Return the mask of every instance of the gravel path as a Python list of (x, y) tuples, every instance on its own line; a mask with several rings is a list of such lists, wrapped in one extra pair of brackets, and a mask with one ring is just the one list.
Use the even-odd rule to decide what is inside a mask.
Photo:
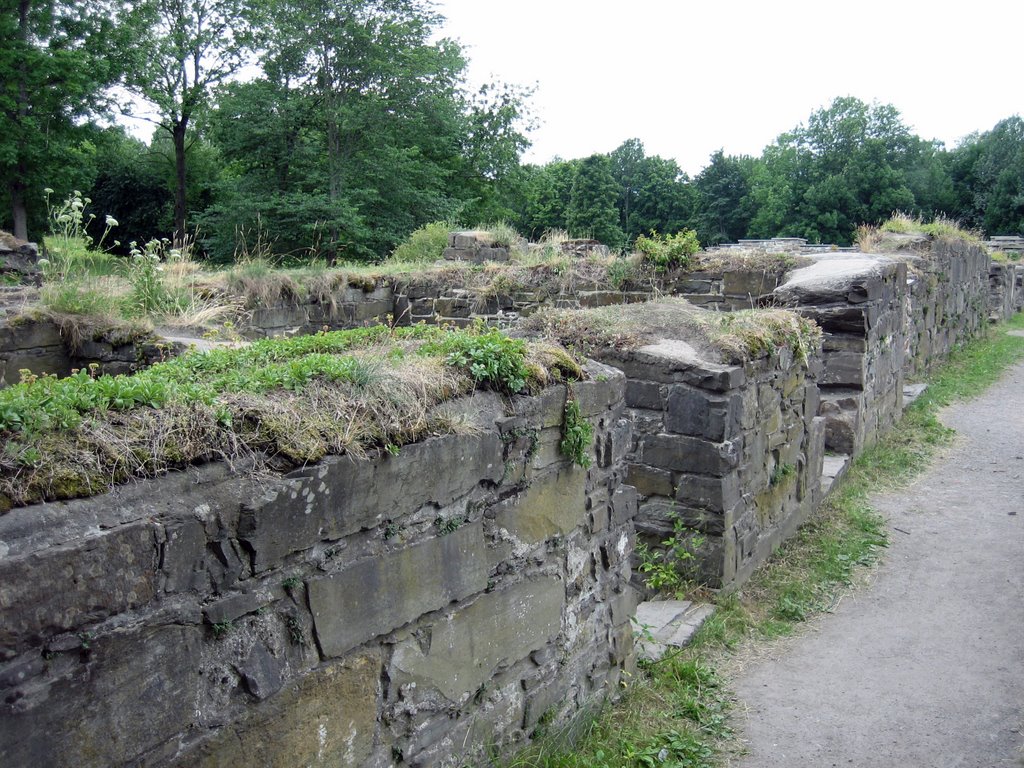
[(935, 768), (1019, 768), (1024, 765), (1024, 365), (1018, 365), (981, 398), (949, 408), (941, 418), (959, 433), (954, 446), (908, 489), (875, 498), (875, 505), (889, 520), (891, 545), (870, 585), (843, 599), (834, 613), (815, 620), (809, 631), (747, 668), (734, 683), (749, 753), (735, 764), (742, 768), (824, 766)]

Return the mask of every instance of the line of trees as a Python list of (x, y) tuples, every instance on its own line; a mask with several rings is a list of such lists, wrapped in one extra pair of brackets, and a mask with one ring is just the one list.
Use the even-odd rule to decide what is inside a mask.
[[(895, 108), (841, 97), (768, 146), (758, 158), (714, 152), (705, 168), (692, 179), (671, 159), (648, 155), (637, 138), (605, 154), (532, 166), (520, 163), (530, 127), (528, 90), (497, 82), (470, 93), (463, 50), (456, 41), (436, 38), (442, 20), (424, 0), (0, 0), (0, 181), (0, 227), (22, 237), (41, 237), (45, 226), (43, 188), (84, 190), (98, 216), (114, 215), (122, 242), (195, 235), (210, 257), (229, 261), (241, 242), (259, 241), (279, 254), (365, 260), (383, 257), (414, 228), (432, 220), (475, 222), (505, 220), (533, 238), (555, 229), (625, 247), (642, 234), (695, 229), (705, 245), (748, 237), (799, 236), (814, 242), (849, 243), (858, 224), (879, 222), (897, 210), (927, 217), (944, 215), (991, 234), (1024, 233), (1024, 121), (1014, 116), (950, 149), (912, 134)], [(150, 120), (155, 128), (150, 143), (140, 142), (109, 121), (121, 112)]]

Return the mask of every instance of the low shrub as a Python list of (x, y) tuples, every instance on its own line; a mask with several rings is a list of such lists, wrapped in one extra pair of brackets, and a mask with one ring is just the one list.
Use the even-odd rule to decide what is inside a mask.
[(642, 256), (643, 262), (651, 266), (658, 272), (664, 272), (672, 269), (685, 268), (689, 265), (690, 258), (700, 250), (700, 244), (694, 231), (686, 228), (673, 235), (659, 235), (653, 232), (651, 236), (640, 235), (634, 243), (634, 247)]

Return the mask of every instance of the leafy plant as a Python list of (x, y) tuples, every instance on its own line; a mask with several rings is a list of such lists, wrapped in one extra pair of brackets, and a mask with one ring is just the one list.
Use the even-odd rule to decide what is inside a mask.
[(510, 338), (497, 329), (484, 331), (479, 327), (472, 331), (451, 334), (435, 345), (427, 345), (424, 350), (430, 352), (436, 349), (442, 353), (447, 364), (467, 370), (475, 381), (489, 386), (494, 389), (510, 394), (518, 393), (526, 384), (528, 373), (525, 363), (526, 346), (523, 340)]
[(636, 550), (640, 563), (637, 570), (644, 575), (644, 582), (650, 589), (674, 593), (683, 589), (687, 583), (687, 577), (695, 572), (695, 554), (704, 544), (704, 537), (689, 529), (677, 514), (673, 520), (673, 531), (671, 536), (661, 542), (659, 548), (652, 548), (639, 541)]
[(454, 532), (464, 524), (468, 522), (468, 518), (463, 516), (453, 516), (447, 518), (439, 514), (434, 521), (434, 525), (438, 528), (439, 532), (442, 536), (450, 534)]
[(685, 268), (690, 264), (690, 257), (699, 252), (700, 246), (696, 233), (692, 230), (684, 229), (673, 235), (659, 235), (653, 232), (651, 236), (640, 235), (634, 243), (634, 247), (642, 256), (643, 262), (653, 267), (656, 272), (665, 272), (672, 269)]
[(442, 254), (448, 243), (448, 236), (454, 226), (449, 222), (439, 221), (426, 224), (412, 232), (405, 241), (399, 244), (389, 257), (389, 261), (404, 263), (417, 263), (432, 262), (441, 258)]
[(565, 406), (561, 440), (559, 446), (562, 455), (570, 459), (572, 463), (583, 468), (591, 466), (591, 459), (589, 451), (593, 438), (593, 426), (581, 416), (579, 405), (575, 399), (569, 399)]
[(770, 477), (770, 485), (774, 487), (778, 485), (788, 478), (792, 476), (796, 473), (796, 467), (790, 463), (780, 463), (775, 466)]
[(44, 190), (50, 234), (46, 241), (48, 258), (41, 259), (39, 263), (46, 281), (57, 282), (73, 277), (80, 277), (94, 259), (92, 253), (102, 254), (105, 242), (112, 229), (118, 225), (117, 221), (108, 214), (105, 218), (105, 229), (94, 247), (92, 236), (88, 232), (88, 227), (96, 217), (93, 213), (85, 213), (92, 200), (75, 189), (64, 201), (51, 203), (50, 196), (54, 191), (48, 188)]

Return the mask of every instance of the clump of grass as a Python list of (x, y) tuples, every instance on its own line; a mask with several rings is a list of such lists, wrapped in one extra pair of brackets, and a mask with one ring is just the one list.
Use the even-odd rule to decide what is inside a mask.
[(993, 262), (1004, 263), (1015, 263), (1020, 261), (1024, 256), (1020, 251), (1010, 252), (996, 250), (991, 252), (990, 257)]
[(872, 253), (877, 250), (882, 239), (881, 233), (878, 227), (862, 224), (857, 227), (854, 238), (854, 242), (860, 252), (867, 253)]
[[(130, 479), (213, 458), (259, 457), (279, 468), (318, 460), (329, 453), (361, 456), (384, 446), (397, 447), (429, 434), (450, 431), (452, 425), (442, 416), (432, 414), (435, 405), (480, 387), (514, 394), (536, 380), (528, 375), (527, 362), (546, 359), (532, 354), (530, 344), (481, 327), (452, 331), (432, 326), (402, 328), (374, 327), (284, 339), (262, 340), (245, 347), (188, 353), (130, 376), (97, 376), (82, 370), (67, 378), (27, 376), (22, 383), (0, 391), (0, 434), (5, 440), (0, 459), (0, 507), (93, 494)], [(568, 380), (581, 370), (554, 356), (544, 376), (548, 379)]]
[(800, 267), (812, 264), (813, 260), (807, 257), (792, 253), (769, 251), (762, 248), (728, 247), (701, 251), (693, 257), (691, 267), (692, 271), (726, 272), (731, 271), (760, 271), (766, 274), (778, 275)]
[(821, 344), (821, 330), (817, 325), (793, 312), (775, 309), (747, 310), (730, 313), (713, 312), (700, 309), (679, 298), (667, 298), (645, 303), (604, 307), (579, 311), (550, 310), (537, 313), (526, 321), (525, 330), (558, 340), (561, 344), (589, 355), (604, 349), (621, 349), (632, 348), (663, 339), (688, 341), (715, 362), (738, 363), (762, 356), (782, 347), (790, 348), (803, 362)]
[(921, 219), (902, 212), (895, 212), (892, 217), (881, 225), (880, 231), (901, 234), (924, 234), (936, 239), (961, 239), (969, 242), (980, 243), (982, 239), (978, 232), (964, 229), (958, 221), (940, 215), (930, 222), (926, 222)]
[(520, 244), (524, 240), (514, 227), (505, 221), (499, 221), (497, 222), (480, 224), (474, 228), (477, 232), (482, 233), (485, 240), (493, 247), (500, 247), (511, 248)]

